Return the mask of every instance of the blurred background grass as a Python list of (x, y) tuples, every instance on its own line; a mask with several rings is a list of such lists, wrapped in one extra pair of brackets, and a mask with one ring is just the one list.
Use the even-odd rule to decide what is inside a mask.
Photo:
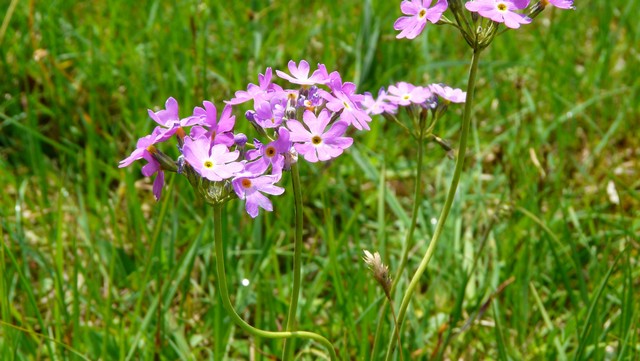
[[(211, 212), (195, 198), (185, 179), (170, 176), (162, 200), (156, 203), (138, 165), (122, 170), (116, 164), (133, 150), (135, 140), (153, 129), (145, 109), (160, 107), (169, 95), (178, 98), (183, 116), (206, 98), (220, 104), (270, 66), (282, 70), (289, 59), (321, 62), (374, 95), (380, 87), (402, 80), (423, 84), (437, 81), (463, 88), (470, 54), (454, 28), (431, 26), (416, 41), (396, 40), (392, 25), (400, 14), (399, 1), (248, 2), (196, 1), (3, 1), (0, 34), (0, 209), (2, 246), (0, 250), (0, 360), (133, 360), (270, 359), (280, 355), (281, 342), (250, 338), (228, 321), (215, 291)], [(530, 25), (499, 37), (482, 57), (470, 156), (444, 237), (410, 308), (404, 336), (404, 359), (625, 360), (640, 358), (638, 322), (640, 226), (639, 136), (639, 2), (598, 0), (577, 3), (577, 11), (546, 11)], [(361, 261), (362, 249), (379, 250), (392, 269), (398, 263), (403, 235), (408, 225), (416, 147), (400, 129), (377, 118), (368, 134), (356, 133), (356, 146), (331, 165), (302, 165), (306, 210), (304, 278), (299, 316), (300, 328), (317, 331), (333, 341), (344, 359), (369, 360), (382, 295)], [(287, 177), (288, 192), (274, 200), (275, 212), (251, 221), (238, 201), (228, 205), (226, 222), (228, 271), (236, 310), (254, 325), (274, 331), (282, 327), (291, 285), (292, 197)], [(454, 164), (438, 146), (427, 147), (426, 195), (403, 289), (427, 246)], [(456, 146), (461, 110), (453, 107), (435, 132)], [(318, 345), (297, 342), (299, 359), (317, 359), (325, 352)], [(390, 319), (384, 319), (383, 340), (388, 339)]]

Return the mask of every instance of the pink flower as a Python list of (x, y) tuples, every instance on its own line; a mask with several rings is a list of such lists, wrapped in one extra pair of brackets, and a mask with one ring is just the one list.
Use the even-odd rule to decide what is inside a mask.
[(328, 73), (324, 64), (318, 64), (318, 69), (314, 71), (310, 77), (309, 74), (310, 68), (307, 61), (301, 60), (298, 66), (292, 59), (288, 63), (288, 68), (293, 77), (279, 70), (276, 70), (276, 74), (281, 78), (287, 80), (292, 83), (307, 86), (318, 84), (325, 84), (328, 80)]
[(514, 12), (517, 10), (521, 10), (527, 7), (529, 3), (529, 0), (475, 0), (466, 3), (465, 6), (469, 11), (476, 12), (482, 16), (496, 22), (503, 23), (508, 27), (514, 29), (519, 28), (521, 24), (528, 24), (533, 20), (525, 15)]
[(401, 106), (409, 106), (411, 103), (418, 104), (425, 102), (432, 94), (428, 88), (418, 86), (405, 82), (400, 82), (395, 85), (389, 85), (387, 99), (393, 104)]
[(157, 134), (154, 143), (164, 142), (172, 136), (178, 129), (178, 128), (195, 125), (198, 119), (191, 117), (180, 119), (178, 112), (179, 111), (178, 102), (173, 97), (169, 97), (165, 103), (165, 109), (155, 112), (148, 110), (148, 115), (161, 126), (156, 127), (156, 131), (153, 132)]
[(343, 150), (351, 146), (353, 142), (353, 138), (343, 136), (349, 124), (343, 121), (336, 121), (327, 131), (326, 129), (331, 119), (331, 114), (327, 109), (323, 109), (317, 118), (313, 112), (308, 110), (304, 112), (303, 119), (308, 129), (301, 123), (295, 120), (288, 121), (287, 125), (291, 131), (290, 138), (297, 152), (303, 155), (306, 160), (310, 162), (325, 161), (336, 157), (342, 154)]
[(273, 207), (271, 201), (261, 193), (276, 195), (280, 195), (284, 192), (284, 188), (273, 185), (280, 180), (280, 174), (274, 175), (263, 175), (257, 176), (250, 173), (243, 174), (233, 179), (232, 184), (235, 192), (239, 198), (246, 201), (245, 209), (249, 215), (254, 218), (259, 214), (259, 207), (267, 211), (272, 211)]
[(195, 107), (193, 114), (194, 118), (198, 119), (198, 123), (207, 126), (208, 130), (199, 126), (196, 126), (191, 129), (190, 136), (195, 139), (202, 137), (207, 137), (215, 144), (224, 144), (231, 147), (234, 144), (232, 131), (235, 125), (235, 117), (232, 113), (232, 108), (230, 104), (225, 106), (219, 119), (217, 117), (217, 110), (214, 104), (208, 101), (203, 102), (204, 108), (199, 107)]
[(448, 8), (448, 4), (446, 0), (438, 0), (436, 4), (433, 7), (429, 8), (433, 0), (404, 0), (401, 4), (401, 10), (406, 16), (399, 17), (394, 24), (394, 29), (402, 31), (395, 37), (402, 38), (413, 39), (421, 33), (426, 25), (427, 21), (434, 23), (438, 22), (444, 12)]
[(331, 111), (336, 113), (340, 112), (340, 120), (343, 121), (359, 130), (365, 129), (370, 130), (368, 123), (372, 119), (365, 111), (360, 108), (360, 103), (364, 100), (364, 96), (356, 93), (356, 87), (354, 83), (348, 82), (342, 83), (340, 75), (336, 72), (332, 72), (330, 76), (330, 86), (332, 93), (325, 91), (320, 91), (320, 96), (327, 100), (326, 107)]
[(364, 99), (362, 105), (366, 112), (369, 114), (375, 115), (385, 113), (394, 114), (397, 109), (397, 105), (392, 104), (386, 101), (388, 100), (386, 91), (382, 87), (379, 91), (377, 99), (374, 99), (371, 93), (365, 92), (364, 95)]
[(200, 138), (193, 140), (187, 137), (182, 150), (186, 161), (203, 177), (212, 181), (219, 181), (233, 177), (238, 173), (242, 171), (244, 167), (242, 163), (236, 161), (239, 156), (239, 151), (230, 152), (228, 148), (223, 144), (216, 144), (211, 147), (211, 141), (206, 138)]
[(225, 103), (229, 104), (234, 105), (243, 103), (250, 100), (255, 100), (257, 97), (268, 98), (267, 94), (279, 91), (283, 91), (281, 87), (271, 82), (272, 76), (272, 70), (269, 66), (264, 73), (266, 74), (259, 74), (259, 86), (251, 83), (247, 86), (247, 90), (245, 91), (240, 90), (235, 92), (235, 97)]
[(460, 89), (455, 89), (450, 87), (443, 84), (432, 84), (428, 87), (433, 93), (439, 96), (447, 101), (455, 103), (464, 103), (466, 100), (466, 92), (464, 92)]
[(576, 9), (573, 5), (573, 0), (542, 0), (539, 2), (543, 5), (541, 6), (546, 6), (550, 4), (555, 7), (563, 9)]

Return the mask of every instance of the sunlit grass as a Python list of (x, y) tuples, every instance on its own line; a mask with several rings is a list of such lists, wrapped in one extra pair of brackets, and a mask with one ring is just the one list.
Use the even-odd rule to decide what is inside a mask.
[[(267, 359), (280, 356), (282, 342), (250, 338), (230, 324), (215, 290), (211, 211), (196, 201), (192, 190), (182, 177), (171, 178), (161, 201), (156, 203), (138, 168), (119, 170), (116, 163), (130, 153), (137, 138), (153, 128), (145, 110), (161, 106), (169, 95), (178, 98), (183, 116), (205, 98), (220, 104), (270, 66), (283, 70), (289, 59), (322, 62), (371, 93), (396, 81), (437, 82), (463, 87), (470, 55), (452, 28), (432, 26), (416, 41), (397, 41), (391, 24), (399, 15), (398, 2), (209, 2), (110, 1), (96, 2), (20, 2), (2, 18), (9, 24), (0, 43), (0, 217), (3, 245), (0, 251), (0, 360), (81, 359), (78, 353), (91, 360), (184, 359)], [(410, 309), (403, 337), (405, 360), (438, 357), (445, 359), (631, 360), (640, 357), (638, 326), (640, 207), (639, 79), (639, 3), (599, 0), (578, 5), (576, 12), (545, 12), (532, 24), (498, 38), (482, 57), (469, 159), (445, 233)], [(399, 260), (403, 235), (409, 223), (416, 147), (401, 130), (377, 117), (370, 133), (356, 136), (356, 147), (331, 165), (302, 165), (306, 225), (299, 327), (315, 330), (333, 341), (343, 359), (368, 360), (382, 295), (361, 260), (362, 248), (380, 252), (392, 270)], [(248, 322), (265, 329), (282, 329), (291, 285), (293, 201), (289, 178), (286, 193), (274, 201), (275, 212), (251, 221), (237, 201), (226, 207), (227, 272), (235, 308)], [(425, 195), (414, 247), (400, 288), (406, 284), (426, 248), (454, 165), (441, 148), (431, 145), (426, 155)], [(453, 107), (435, 133), (456, 145), (461, 111)], [(300, 359), (314, 359), (324, 352), (318, 345), (297, 342)], [(382, 331), (389, 334), (390, 317)]]

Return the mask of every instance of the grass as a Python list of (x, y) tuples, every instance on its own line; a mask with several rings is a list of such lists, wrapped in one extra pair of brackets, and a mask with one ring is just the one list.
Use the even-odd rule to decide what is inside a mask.
[[(416, 41), (397, 41), (391, 24), (400, 14), (397, 1), (306, 2), (76, 1), (14, 2), (7, 4), (0, 29), (0, 238), (0, 360), (178, 360), (269, 359), (280, 356), (283, 342), (251, 338), (231, 324), (216, 293), (211, 211), (197, 200), (184, 178), (171, 177), (162, 199), (156, 203), (137, 166), (121, 171), (116, 163), (131, 152), (136, 139), (152, 129), (145, 109), (161, 106), (169, 95), (179, 99), (183, 115), (206, 98), (220, 104), (270, 66), (282, 70), (289, 59), (322, 62), (371, 93), (396, 81), (440, 82), (463, 87), (470, 55), (453, 28), (430, 26)], [(404, 359), (640, 360), (639, 305), (640, 206), (639, 157), (640, 95), (638, 2), (596, 0), (577, 4), (576, 12), (548, 11), (520, 30), (503, 34), (482, 56), (468, 163), (443, 238), (411, 304), (403, 337)], [(356, 136), (356, 147), (330, 165), (301, 165), (306, 220), (302, 294), (299, 313), (300, 328), (318, 332), (335, 343), (343, 359), (369, 360), (382, 295), (361, 260), (362, 249), (379, 250), (392, 269), (399, 262), (403, 235), (409, 224), (416, 147), (400, 129), (377, 118), (371, 132)], [(293, 199), (288, 177), (286, 194), (274, 200), (275, 212), (250, 221), (237, 201), (226, 206), (227, 273), (235, 309), (254, 326), (272, 330), (284, 328), (292, 275)], [(423, 255), (454, 166), (441, 148), (429, 145), (426, 154), (425, 196), (407, 271), (398, 287), (402, 291)], [(435, 133), (457, 145), (461, 109), (453, 107)], [(298, 359), (320, 359), (325, 351), (318, 345), (297, 341)], [(385, 318), (382, 339), (387, 340), (392, 320)]]

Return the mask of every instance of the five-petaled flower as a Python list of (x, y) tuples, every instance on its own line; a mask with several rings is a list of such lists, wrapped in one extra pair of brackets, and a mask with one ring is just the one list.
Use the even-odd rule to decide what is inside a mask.
[(284, 192), (284, 188), (279, 187), (275, 185), (280, 179), (280, 175), (261, 175), (257, 176), (251, 173), (242, 174), (234, 178), (232, 182), (233, 188), (239, 199), (245, 200), (246, 203), (245, 208), (248, 214), (254, 219), (259, 213), (259, 207), (267, 211), (272, 211), (273, 207), (271, 201), (261, 193), (273, 195), (280, 195)]
[(351, 146), (353, 142), (352, 138), (343, 136), (349, 124), (343, 121), (338, 121), (332, 124), (329, 130), (326, 129), (331, 119), (330, 112), (325, 109), (320, 112), (318, 118), (312, 111), (305, 111), (303, 115), (303, 119), (308, 129), (301, 123), (295, 120), (290, 120), (287, 124), (291, 132), (290, 139), (294, 144), (296, 151), (304, 156), (305, 160), (310, 162), (325, 161), (338, 156), (342, 154), (343, 150)]
[(510, 28), (519, 28), (521, 24), (529, 24), (533, 19), (514, 11), (525, 9), (529, 4), (529, 0), (475, 0), (466, 3), (465, 6), (468, 11), (476, 12), (483, 17), (484, 17), (496, 22), (503, 23)]
[(242, 171), (244, 167), (242, 163), (238, 162), (239, 151), (230, 151), (225, 144), (216, 144), (212, 146), (211, 140), (203, 137), (193, 140), (190, 138), (185, 138), (185, 142), (182, 148), (186, 161), (203, 177), (211, 181), (220, 181), (234, 177), (238, 173)]
[(448, 7), (447, 0), (438, 0), (435, 5), (431, 7), (432, 0), (404, 0), (401, 4), (401, 10), (406, 16), (399, 17), (394, 24), (394, 29), (402, 31), (395, 37), (402, 38), (413, 39), (419, 35), (422, 32), (426, 25), (427, 21), (434, 23), (438, 22)]

